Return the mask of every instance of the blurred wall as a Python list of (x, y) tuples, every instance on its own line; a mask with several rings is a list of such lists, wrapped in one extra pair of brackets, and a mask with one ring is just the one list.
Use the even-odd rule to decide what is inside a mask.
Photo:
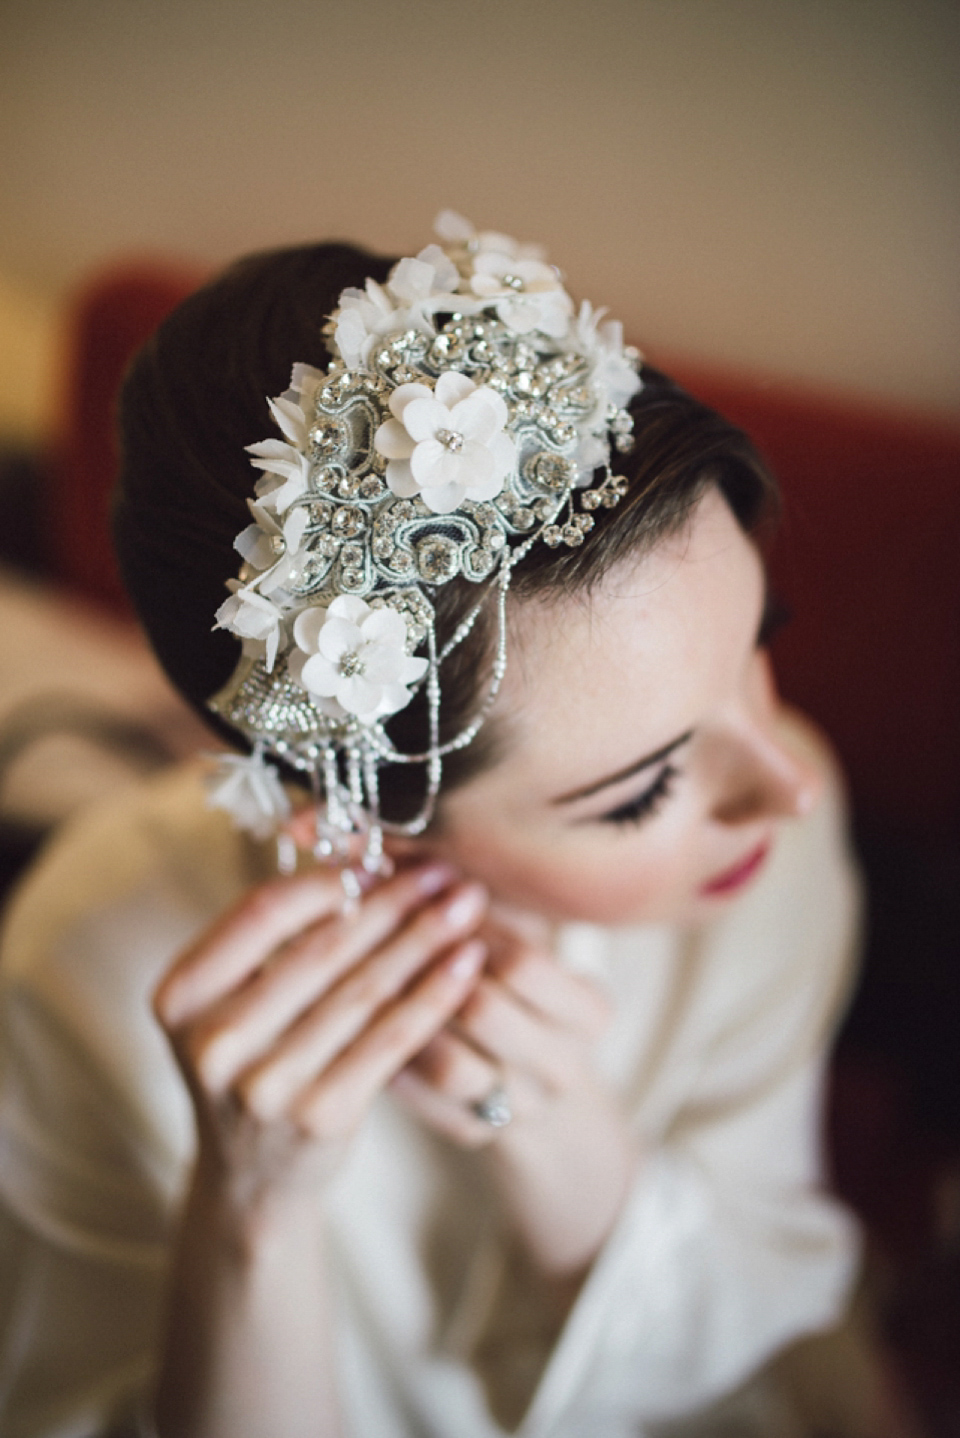
[(480, 224), (546, 242), (574, 292), (610, 304), (646, 349), (698, 355), (911, 405), (960, 413), (960, 10), (954, 0), (478, 0), (313, 0), (5, 0), (0, 9), (0, 125), (2, 129), (0, 272), (19, 294), (55, 296), (103, 260), (131, 251), (170, 252), (216, 264), (245, 249), (315, 236), (348, 236), (389, 252), (412, 252), (426, 241), (435, 210), (450, 204)]

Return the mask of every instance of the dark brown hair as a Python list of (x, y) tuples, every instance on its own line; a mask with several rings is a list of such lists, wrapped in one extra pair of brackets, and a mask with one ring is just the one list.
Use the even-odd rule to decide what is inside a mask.
[[(244, 448), (274, 431), (265, 400), (287, 388), (293, 361), (325, 368), (330, 359), (320, 330), (344, 286), (385, 279), (394, 262), (347, 245), (321, 244), (269, 252), (240, 261), (181, 305), (137, 356), (123, 388), (120, 410), (122, 465), (114, 503), (114, 536), (123, 578), (160, 662), (183, 695), (233, 743), (238, 737), (209, 715), (204, 702), (224, 684), (238, 661), (237, 641), (230, 633), (212, 630), (213, 616), (240, 564), (232, 542), (249, 521), (246, 501), (252, 494), (254, 475)], [(716, 483), (745, 531), (752, 532), (775, 505), (775, 482), (746, 435), (653, 368), (643, 367), (643, 387), (630, 406), (635, 428), (634, 450), (616, 457), (615, 469), (629, 480), (627, 494), (615, 508), (595, 510), (596, 525), (578, 550), (536, 544), (515, 571), (510, 592), (517, 600), (588, 593), (608, 570), (627, 555), (640, 556), (683, 525), (705, 488)], [(470, 720), (492, 657), (493, 608), (446, 662), (442, 676), (442, 739), (449, 739)], [(393, 765), (382, 772), (386, 816), (400, 819), (417, 810), (423, 779), (418, 766)], [(495, 757), (498, 730), (488, 723), (473, 744), (446, 760), (444, 788), (461, 783)], [(435, 600), (440, 644), (477, 600), (477, 586), (459, 578), (437, 589)], [(425, 715), (420, 695), (388, 726), (396, 746), (408, 752), (424, 748)]]

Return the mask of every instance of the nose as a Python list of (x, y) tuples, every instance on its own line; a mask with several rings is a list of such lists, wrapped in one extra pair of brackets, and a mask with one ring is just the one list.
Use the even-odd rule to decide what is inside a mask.
[(713, 817), (724, 824), (741, 824), (758, 820), (800, 817), (812, 811), (820, 797), (824, 783), (821, 770), (808, 758), (786, 743), (776, 730), (752, 725), (737, 734), (722, 790), (714, 807)]

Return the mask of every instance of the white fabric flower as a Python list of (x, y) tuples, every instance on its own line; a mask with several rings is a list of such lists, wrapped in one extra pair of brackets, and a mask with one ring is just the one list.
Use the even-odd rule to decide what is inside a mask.
[(323, 712), (337, 719), (350, 713), (366, 724), (402, 709), (412, 697), (407, 686), (421, 679), (427, 668), (427, 660), (406, 655), (407, 628), (403, 616), (392, 607), (372, 608), (363, 600), (352, 596), (339, 596), (325, 609), (315, 605), (300, 612), (294, 625), (293, 636), (300, 653), (291, 654), (287, 662), (288, 673), (308, 692)]
[(538, 260), (518, 258), (506, 252), (491, 249), (482, 251), (475, 258), (470, 283), (473, 292), (484, 299), (497, 301), (495, 308), (500, 320), (516, 333), (523, 334), (537, 329), (555, 338), (562, 338), (567, 332), (573, 308), (571, 300), (562, 288), (556, 270)]
[(390, 273), (387, 285), (389, 292), (403, 305), (412, 307), (438, 295), (450, 296), (456, 293), (460, 278), (459, 273), (454, 263), (438, 245), (429, 245), (414, 258), (402, 258)]
[(214, 628), (226, 629), (244, 639), (244, 652), (259, 657), (262, 652), (268, 672), (272, 672), (279, 646), (283, 612), (276, 604), (250, 586), (239, 586), (236, 581), (230, 581), (235, 591), (216, 611)]
[[(339, 307), (334, 317), (336, 322), (334, 338), (338, 351), (349, 369), (366, 366), (375, 342), (385, 335), (411, 328), (432, 332), (429, 321), (425, 319), (415, 303), (411, 308), (396, 307), (387, 289), (369, 278), (363, 290), (351, 287), (344, 290), (339, 297)], [(401, 261), (401, 264), (417, 264), (417, 261)], [(409, 277), (410, 271), (404, 270), (403, 274)]]
[(325, 375), (315, 367), (298, 362), (293, 365), (290, 386), (282, 398), (298, 403), (304, 417), (311, 411), (312, 403), (320, 386), (325, 382)]
[(248, 500), (248, 507), (255, 521), (238, 535), (234, 542), (234, 547), (252, 568), (261, 572), (257, 578), (257, 589), (263, 594), (269, 595), (284, 585), (294, 569), (308, 520), (307, 510), (303, 507), (294, 508), (281, 526), (262, 505)]
[(557, 291), (561, 288), (558, 274), (551, 266), (538, 260), (520, 258), (508, 252), (490, 248), (479, 252), (474, 261), (473, 274), (470, 282), (473, 292), (484, 297), (489, 297), (521, 292)]
[(546, 250), (542, 245), (517, 241), (511, 237), (495, 231), (477, 231), (471, 222), (453, 210), (445, 209), (438, 214), (434, 223), (434, 229), (439, 238), (449, 243), (467, 245), (477, 253), (490, 250), (505, 254), (516, 260), (545, 260)]
[(231, 755), (217, 755), (217, 771), (211, 775), (208, 785), (207, 800), (209, 807), (223, 809), (232, 816), (235, 825), (258, 838), (268, 838), (280, 823), (290, 815), (291, 807), (276, 770), (263, 762), (261, 753), (256, 749), (251, 756)]
[(603, 397), (602, 410), (596, 417), (596, 422), (603, 422), (606, 417), (606, 405), (611, 404), (624, 408), (643, 385), (633, 363), (624, 350), (622, 323), (612, 320), (601, 323), (606, 309), (596, 308), (584, 300), (572, 330), (574, 345), (591, 357), (594, 363), (594, 376)]
[(280, 514), (306, 491), (310, 468), (310, 460), (306, 453), (308, 441), (308, 423), (302, 407), (292, 399), (285, 396), (268, 401), (271, 413), (286, 439), (269, 439), (247, 446), (247, 452), (253, 456), (251, 463), (266, 473), (269, 483), (265, 488), (258, 486), (258, 497)]
[(502, 396), (489, 386), (479, 386), (458, 371), (446, 371), (440, 375), (432, 392), (424, 383), (401, 384), (391, 395), (389, 406), (394, 418), (381, 424), (374, 437), (375, 449), (389, 460), (386, 477), (390, 490), (400, 497), (420, 496), (431, 511), (441, 515), (457, 509), (465, 499), (484, 502), (498, 495), (517, 458), (515, 444), (504, 431), (509, 416)]

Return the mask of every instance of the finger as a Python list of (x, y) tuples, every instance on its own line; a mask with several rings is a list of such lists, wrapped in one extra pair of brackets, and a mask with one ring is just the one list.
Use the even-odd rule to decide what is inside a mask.
[(393, 1080), (391, 1087), (423, 1121), (455, 1142), (472, 1147), (487, 1142), (499, 1130), (477, 1115), (475, 1110), (496, 1088), (503, 1088), (507, 1094), (512, 1122), (523, 1122), (542, 1108), (547, 1095), (542, 1085), (520, 1070), (501, 1066), (484, 1057), (446, 1027)]
[(482, 1102), (497, 1087), (507, 1088), (513, 1117), (523, 1117), (541, 1106), (546, 1094), (542, 1085), (519, 1069), (509, 1068), (482, 1053), (449, 1026), (442, 1030), (411, 1061), (403, 1071), (403, 1075), (412, 1075), (438, 1099), (451, 1106), (464, 1110), (474, 1119), (473, 1106)]
[(484, 978), (476, 986), (454, 1022), (454, 1032), (467, 1040), (500, 1066), (512, 1066), (533, 1076), (550, 1092), (559, 1093), (569, 1087), (572, 1078), (582, 1068), (582, 1053), (577, 1039), (568, 1031), (545, 1021), (520, 1002), (496, 980)]
[(410, 1065), (395, 1076), (390, 1086), (403, 1105), (433, 1131), (462, 1147), (469, 1148), (483, 1147), (496, 1137), (499, 1130), (477, 1117), (468, 1104), (457, 1101), (434, 1087), (414, 1069)]
[(389, 1007), (335, 1063), (303, 1092), (292, 1110), (292, 1116), (312, 1135), (333, 1139), (346, 1137), (355, 1130), (373, 1099), (450, 1018), (463, 1002), (486, 958), (486, 945), (473, 938), (458, 946), (418, 980), (400, 1002)]
[(481, 919), (487, 903), (486, 891), (478, 884), (462, 884), (441, 901), (414, 914), (399, 933), (395, 933), (385, 945), (358, 965), (306, 1012), (282, 1036), (259, 1061), (252, 1063), (239, 1079), (238, 1089), (248, 1107), (266, 1120), (287, 1110), (298, 1092), (309, 1084), (369, 1027), (379, 1012), (392, 1003), (426, 966), (471, 932)]
[(468, 1105), (483, 1098), (496, 1084), (499, 1074), (497, 1066), (470, 1044), (449, 1029), (445, 1029), (436, 1035), (413, 1059), (405, 1072), (413, 1072), (434, 1091), (461, 1105)]
[[(223, 1092), (240, 1072), (269, 1050), (282, 1033), (361, 959), (399, 928), (417, 906), (422, 904), (452, 872), (438, 865), (425, 869), (411, 870), (373, 892), (358, 913), (330, 918), (300, 934), (268, 959), (245, 983), (205, 1010), (194, 1022), (181, 1046), (204, 1088), (213, 1093)], [(449, 901), (445, 895), (441, 903), (445, 907)]]
[(579, 1034), (589, 1041), (597, 1041), (606, 1030), (613, 1017), (612, 1003), (595, 982), (562, 967), (552, 955), (521, 942), (493, 942), (488, 966), (489, 972), (534, 1012), (554, 1024)]
[[(342, 916), (343, 890), (338, 871), (319, 869), (308, 875), (270, 881), (249, 894), (186, 952), (160, 983), (154, 998), (155, 1011), (165, 1028), (176, 1030), (216, 1004), (251, 976), (276, 950), (325, 921), (335, 923), (345, 963), (375, 943), (416, 904), (450, 884), (454, 871), (445, 864), (433, 864), (403, 874), (376, 888), (348, 921)], [(372, 882), (365, 874), (360, 882)]]

